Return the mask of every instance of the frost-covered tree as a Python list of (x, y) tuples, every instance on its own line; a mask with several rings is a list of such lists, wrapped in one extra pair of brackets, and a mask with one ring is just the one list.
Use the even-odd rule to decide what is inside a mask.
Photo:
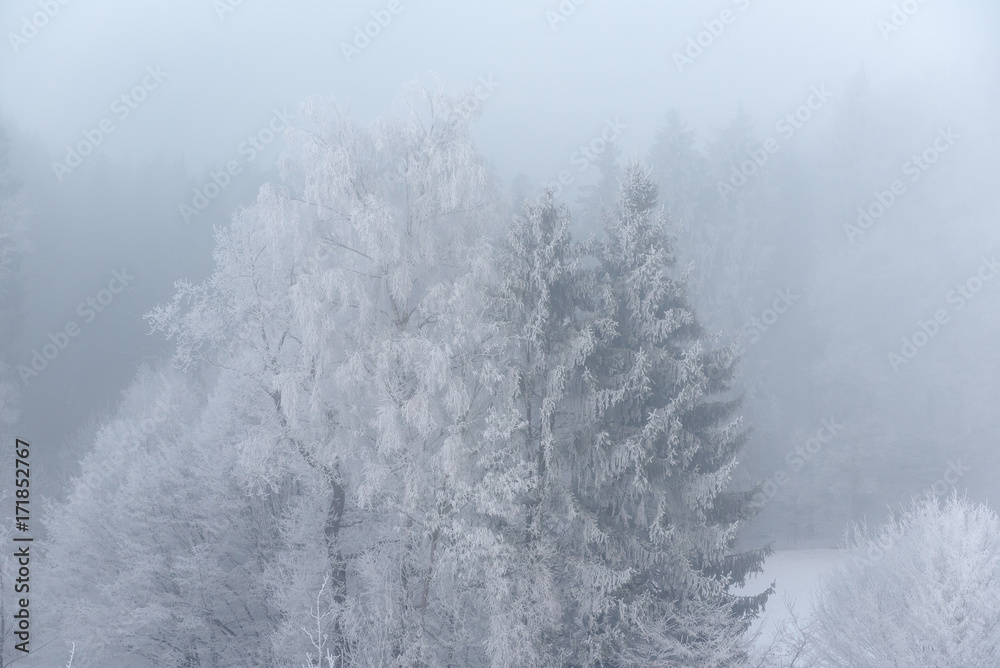
[[(306, 127), (292, 137), (293, 147), (282, 163), (287, 188), (270, 187), (220, 235), (216, 274), (204, 286), (182, 286), (174, 303), (152, 314), (156, 325), (178, 340), (180, 361), (222, 366), (248, 379), (247, 388), (272, 404), (260, 437), (241, 446), (244, 457), (269, 481), (297, 468), (296, 460), (311, 470), (310, 490), (290, 508), (285, 522), (286, 552), (274, 569), (274, 578), (294, 583), (279, 594), (283, 618), (275, 639), (288, 656), (317, 657), (316, 638), (324, 638), (335, 666), (461, 663), (482, 644), (467, 584), (475, 534), (465, 524), (474, 491), (472, 444), (488, 399), (481, 377), (491, 368), (481, 355), (480, 258), (484, 233), (496, 219), (499, 203), (483, 163), (470, 144), (468, 114), (458, 97), (414, 87), (402, 100), (400, 116), (359, 128), (334, 106), (317, 100), (305, 106)], [(301, 629), (313, 629), (312, 641)]]
[[(761, 553), (731, 554), (739, 522), (752, 514), (751, 493), (729, 493), (731, 467), (745, 437), (727, 390), (736, 356), (731, 348), (710, 352), (683, 292), (651, 182), (633, 167), (601, 243), (574, 244), (567, 213), (550, 199), (527, 204), (498, 244), (490, 244), (507, 213), (470, 138), (470, 117), (460, 98), (414, 86), (401, 101), (399, 114), (361, 128), (333, 104), (307, 103), (282, 164), (283, 186), (267, 186), (217, 234), (216, 271), (199, 286), (179, 281), (175, 298), (146, 317), (175, 344), (175, 370), (159, 381), (141, 373), (115, 417), (102, 427), (68, 500), (49, 515), (54, 572), (76, 585), (61, 592), (53, 606), (80, 665), (276, 665), (342, 668), (349, 666), (513, 666), (725, 665), (739, 657), (745, 621), (765, 595), (742, 600), (727, 593), (759, 565)], [(87, 523), (105, 503), (114, 509)], [(92, 630), (95, 620), (117, 620)]]
[(581, 367), (592, 337), (580, 317), (580, 300), (585, 279), (583, 249), (571, 239), (568, 211), (554, 203), (549, 192), (539, 203), (527, 202), (494, 256), (499, 279), (491, 300), (490, 316), (505, 344), (507, 373), (497, 387), (497, 399), (491, 413), (491, 427), (484, 435), (486, 459), (482, 462), (482, 510), (493, 538), (508, 557), (491, 571), (491, 642), (487, 647), (493, 666), (527, 666), (560, 665), (570, 639), (561, 627), (564, 572), (559, 535), (573, 512), (573, 500), (565, 472), (571, 468), (572, 442), (580, 417)]
[(233, 442), (255, 428), (255, 417), (233, 410), (232, 392), (246, 391), (221, 385), (211, 392), (202, 383), (166, 368), (157, 373), (143, 368), (125, 393), (117, 415), (103, 424), (65, 502), (54, 504), (44, 518), (49, 536), (42, 587), (46, 640), (57, 640), (67, 648), (75, 641), (75, 665), (108, 668), (151, 666), (224, 666), (275, 665), (269, 633), (278, 622), (278, 611), (270, 603), (266, 567), (276, 556), (280, 503), (275, 494), (253, 494), (244, 483), (245, 477)]
[[(302, 216), (324, 231), (327, 256), (297, 294), (308, 347), (319, 355), (338, 387), (337, 419), (357, 466), (353, 499), (368, 521), (364, 542), (355, 549), (353, 600), (351, 661), (357, 665), (466, 663), (477, 650), (476, 609), (464, 579), (476, 551), (466, 509), (475, 495), (474, 443), (488, 399), (481, 376), (491, 368), (480, 344), (486, 333), (479, 324), (482, 239), (498, 219), (500, 203), (484, 165), (469, 140), (470, 119), (457, 98), (415, 87), (404, 100), (401, 119), (376, 122), (369, 130), (356, 130), (344, 115), (314, 108), (319, 135), (303, 135), (298, 161), (288, 163), (288, 175), (301, 188)], [(383, 179), (387, 165), (404, 164), (400, 179)]]
[[(573, 624), (580, 637), (571, 662), (575, 665), (730, 665), (741, 656), (739, 636), (770, 591), (746, 599), (727, 592), (759, 569), (767, 550), (732, 553), (740, 526), (754, 514), (753, 491), (730, 491), (730, 478), (748, 434), (739, 419), (731, 417), (740, 400), (731, 396), (729, 384), (738, 359), (732, 346), (712, 351), (686, 297), (684, 279), (673, 273), (674, 260), (666, 222), (657, 204), (657, 188), (639, 165), (626, 169), (617, 210), (606, 222), (605, 235), (597, 250), (599, 264), (591, 289), (595, 343), (585, 362), (588, 409), (586, 428), (579, 433), (572, 482), (577, 501), (576, 534), (572, 562)], [(719, 609), (730, 615), (728, 625), (719, 623)]]
[(821, 666), (855, 666), (859, 668), (887, 668), (891, 666), (916, 666), (985, 668), (1000, 663), (1000, 519), (990, 508), (954, 495), (943, 501), (928, 495), (874, 531), (863, 527), (851, 537), (847, 562), (825, 580), (814, 605), (814, 649)]
[(501, 600), (509, 614), (494, 618), (516, 649), (492, 655), (496, 665), (730, 665), (744, 654), (744, 626), (768, 594), (750, 598), (730, 596), (727, 589), (758, 570), (764, 551), (733, 554), (736, 531), (754, 513), (750, 493), (727, 492), (735, 457), (747, 434), (730, 416), (739, 402), (725, 397), (736, 359), (732, 348), (711, 352), (702, 350), (704, 334), (685, 298), (683, 278), (675, 276), (667, 225), (657, 209), (655, 185), (636, 166), (626, 171), (616, 210), (607, 211), (604, 240), (576, 245), (570, 237), (569, 216), (549, 199), (525, 205), (496, 258), (499, 278), (491, 315), (508, 341), (510, 376), (494, 409), (498, 437), (490, 446), (496, 466), (482, 478), (486, 489), (505, 490), (509, 505), (499, 504), (491, 536), (511, 554), (502, 569)]
[[(338, 442), (335, 438), (328, 378), (318, 370), (319, 362), (305, 350), (306, 335), (296, 317), (293, 287), (304, 282), (319, 241), (305, 229), (297, 228), (296, 206), (281, 189), (265, 185), (253, 206), (238, 211), (229, 228), (217, 231), (216, 272), (201, 286), (180, 282), (173, 302), (148, 314), (152, 325), (176, 341), (175, 362), (191, 373), (219, 370), (220, 378), (242, 389), (233, 395), (233, 410), (245, 415), (254, 428), (246, 430), (230, 443), (247, 467), (250, 484), (274, 493), (298, 479), (300, 494), (277, 511), (281, 520), (307, 513), (315, 533), (304, 535), (302, 526), (292, 531), (293, 545), (304, 549), (312, 558), (296, 560), (297, 573), (274, 574), (277, 563), (268, 564), (270, 577), (283, 577), (291, 585), (278, 590), (303, 604), (312, 593), (310, 579), (331, 575), (330, 591), (336, 604), (343, 605), (345, 580), (340, 531), (348, 511)], [(300, 622), (294, 614), (281, 616), (291, 625)], [(299, 419), (298, 406), (307, 405), (305, 419)], [(294, 585), (304, 578), (305, 591), (297, 592)], [(291, 635), (301, 636), (301, 623)]]

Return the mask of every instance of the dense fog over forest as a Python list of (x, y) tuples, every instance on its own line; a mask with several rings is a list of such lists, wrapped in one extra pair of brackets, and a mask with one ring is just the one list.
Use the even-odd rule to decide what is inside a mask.
[(0, 666), (297, 666), (964, 666), (1000, 667), (1000, 277), (1000, 5), (982, 0), (623, 2), (592, 0), (265, 2), (258, 0), (10, 0), (0, 13), (0, 469)]

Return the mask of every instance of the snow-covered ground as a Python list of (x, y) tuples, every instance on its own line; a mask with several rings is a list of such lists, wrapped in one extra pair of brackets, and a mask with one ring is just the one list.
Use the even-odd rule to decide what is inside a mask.
[(808, 616), (810, 608), (810, 597), (819, 585), (821, 576), (829, 572), (845, 558), (839, 549), (810, 549), (790, 551), (777, 551), (764, 563), (764, 573), (749, 581), (746, 587), (735, 593), (758, 593), (772, 581), (776, 581), (776, 592), (770, 597), (765, 611), (752, 627), (754, 631), (760, 629), (759, 643), (763, 645), (769, 643), (775, 630), (792, 616), (788, 606), (792, 606), (802, 621)]

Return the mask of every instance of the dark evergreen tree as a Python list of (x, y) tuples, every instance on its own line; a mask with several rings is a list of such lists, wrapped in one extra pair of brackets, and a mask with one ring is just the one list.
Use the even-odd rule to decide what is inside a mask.
[(586, 637), (572, 661), (587, 666), (638, 665), (730, 665), (742, 655), (741, 633), (766, 601), (771, 589), (747, 598), (728, 593), (758, 571), (769, 548), (733, 553), (740, 525), (755, 514), (754, 490), (730, 491), (730, 479), (748, 432), (733, 415), (741, 401), (731, 395), (730, 384), (738, 359), (734, 346), (712, 350), (686, 296), (685, 283), (671, 272), (675, 262), (666, 222), (659, 209), (657, 187), (638, 165), (631, 165), (624, 175), (617, 212), (606, 219), (605, 236), (596, 249), (599, 261), (590, 290), (595, 344), (585, 363), (588, 426), (578, 433), (573, 485), (578, 505), (575, 563), (575, 625)]
[(574, 510), (565, 472), (572, 468), (572, 435), (578, 425), (581, 369), (591, 341), (578, 305), (580, 288), (583, 284), (582, 247), (571, 240), (569, 214), (565, 207), (555, 205), (550, 191), (537, 202), (527, 200), (500, 246), (494, 260), (500, 279), (492, 292), (490, 317), (505, 342), (506, 373), (492, 422), (506, 427), (494, 429), (488, 450), (493, 465), (487, 468), (480, 487), (486, 497), (512, 500), (500, 520), (491, 523), (496, 540), (509, 548), (503, 586), (491, 588), (503, 593), (493, 604), (492, 618), (504, 620), (506, 642), (492, 652), (493, 665), (527, 666), (564, 665), (565, 648), (573, 641), (560, 627), (564, 568), (559, 535)]

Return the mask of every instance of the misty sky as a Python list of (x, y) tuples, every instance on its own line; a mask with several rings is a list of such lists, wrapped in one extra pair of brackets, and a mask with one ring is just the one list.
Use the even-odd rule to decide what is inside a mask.
[[(36, 133), (54, 151), (79, 138), (82, 131), (107, 115), (113, 101), (138, 83), (148, 66), (160, 66), (168, 78), (118, 128), (102, 149), (111, 157), (148, 158), (162, 151), (168, 158), (182, 158), (195, 171), (230, 160), (247, 134), (265, 126), (275, 106), (293, 110), (310, 94), (333, 96), (362, 119), (384, 113), (406, 82), (436, 73), (455, 86), (473, 85), (482, 76), (500, 83), (477, 130), (483, 152), (492, 158), (504, 179), (523, 171), (535, 180), (548, 180), (564, 166), (571, 151), (598, 132), (605, 118), (619, 116), (629, 127), (620, 140), (626, 155), (648, 144), (665, 110), (675, 107), (703, 131), (722, 123), (738, 105), (765, 126), (796, 106), (814, 83), (835, 86), (863, 67), (876, 87), (931, 80), (944, 87), (938, 100), (945, 112), (981, 92), (978, 84), (997, 60), (997, 6), (990, 2), (926, 2), (902, 30), (884, 38), (877, 21), (891, 17), (893, 2), (860, 0), (820, 3), (760, 0), (700, 3), (587, 0), (563, 21), (550, 25), (559, 2), (515, 0), (495, 3), (400, 0), (401, 10), (365, 50), (348, 62), (340, 48), (387, 3), (245, 2), (221, 16), (210, 0), (176, 0), (138, 3), (121, 0), (71, 1), (15, 53), (7, 37), (0, 58), (0, 108), (22, 132)], [(672, 56), (726, 8), (736, 17), (693, 64), (679, 72)], [(16, 0), (0, 7), (2, 32), (19, 31), (23, 17), (38, 11), (36, 1)]]

